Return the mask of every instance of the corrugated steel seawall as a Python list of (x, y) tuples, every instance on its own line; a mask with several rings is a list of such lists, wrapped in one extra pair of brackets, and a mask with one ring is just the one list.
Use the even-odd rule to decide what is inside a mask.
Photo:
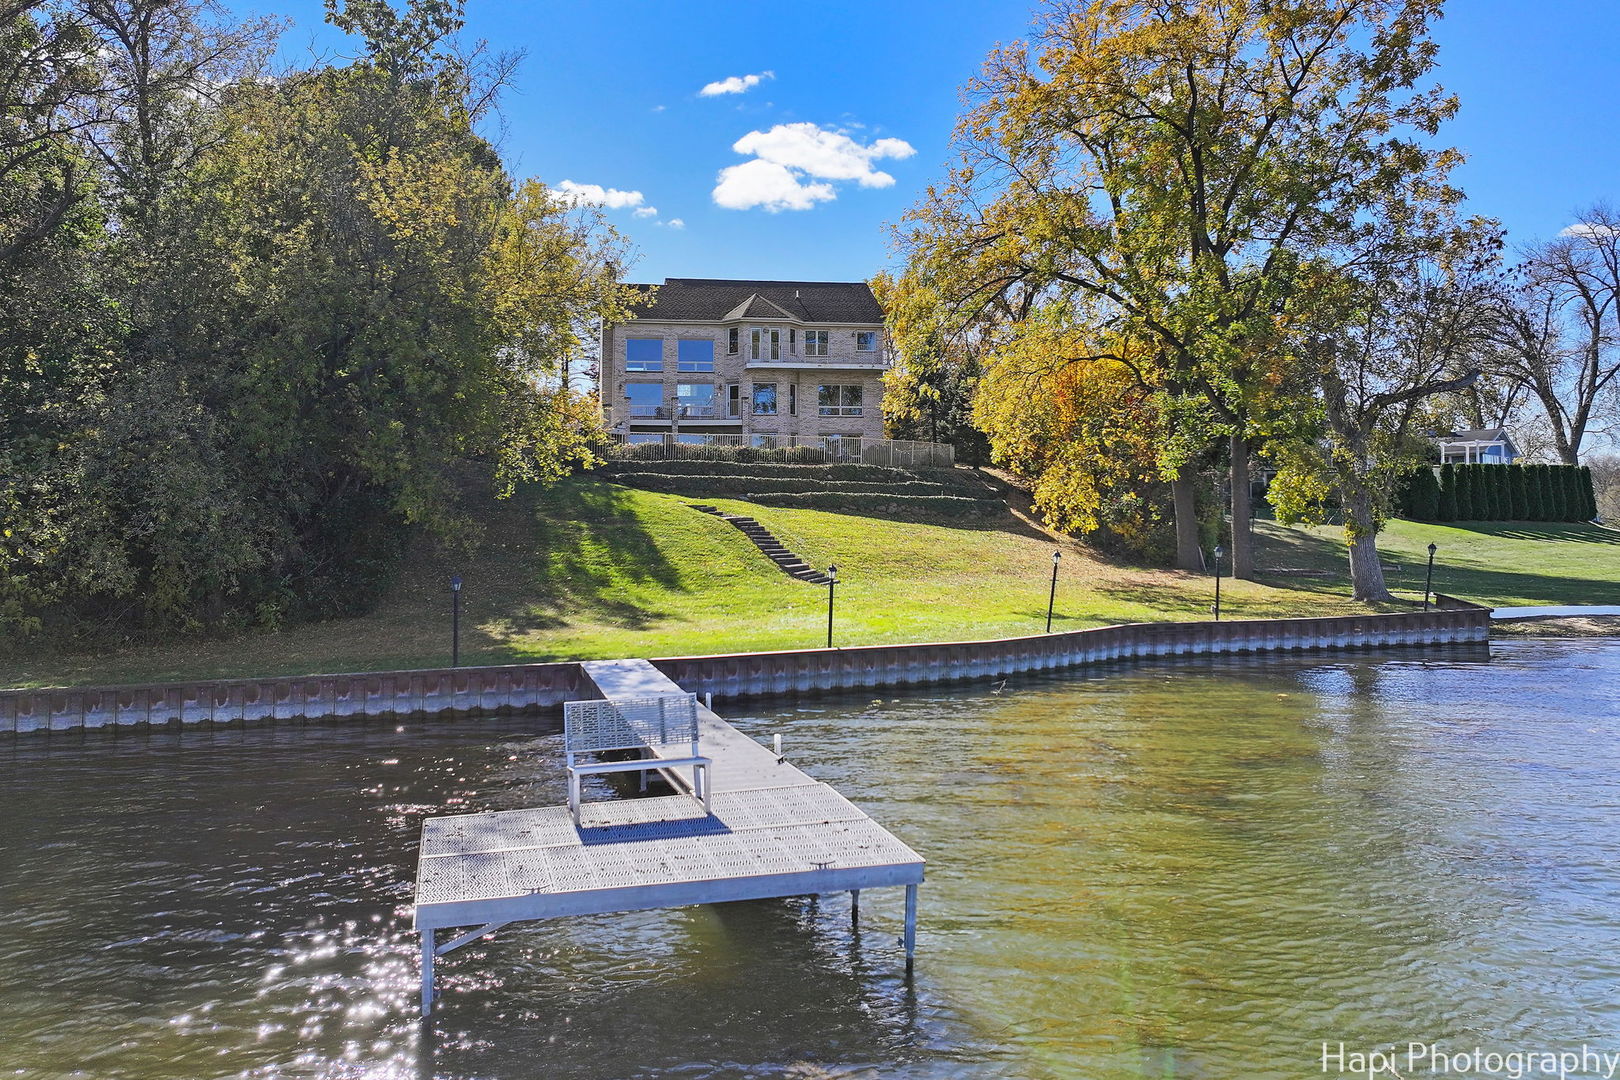
[[(1490, 609), (1442, 596), (1437, 611), (1302, 619), (1133, 624), (991, 641), (893, 645), (656, 659), (653, 665), (688, 691), (726, 697), (910, 685), (1056, 669), (1135, 658), (1485, 642), (1489, 637)], [(514, 712), (556, 707), (564, 701), (598, 696), (575, 662), (107, 687), (0, 691), (0, 735), (157, 725), (262, 723), (354, 717), (374, 719)]]

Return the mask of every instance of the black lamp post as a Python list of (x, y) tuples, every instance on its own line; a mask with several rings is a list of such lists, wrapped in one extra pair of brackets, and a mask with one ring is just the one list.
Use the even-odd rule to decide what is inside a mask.
[(1428, 555), (1425, 588), (1424, 610), (1428, 611), (1430, 607), (1430, 602), (1434, 561), (1438, 545), (1432, 542), (1427, 547)]
[(1215, 590), (1214, 617), (1215, 621), (1220, 621), (1220, 589), (1222, 573), (1222, 560), (1225, 554), (1224, 547), (1218, 544), (1214, 549), (1213, 554), (1215, 562)]
[(1058, 577), (1059, 562), (1061, 557), (1061, 550), (1054, 550), (1052, 557), (1052, 572), (1051, 589), (1049, 597), (1049, 605), (1046, 623), (1046, 631), (1049, 635), (1051, 630), (1055, 600), (1055, 593)]
[(450, 582), (452, 594), (452, 667), (459, 667), (459, 623), (460, 599), (462, 580), (459, 575), (454, 575)]
[(827, 648), (833, 648), (833, 625), (835, 588), (837, 583), (837, 568), (835, 564), (829, 566), (828, 573), (828, 611), (827, 634)]

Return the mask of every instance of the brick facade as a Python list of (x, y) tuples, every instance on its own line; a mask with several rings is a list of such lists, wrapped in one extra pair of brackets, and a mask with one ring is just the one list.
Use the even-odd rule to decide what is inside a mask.
[[(713, 319), (659, 319), (657, 302), (642, 318), (602, 327), (601, 395), (605, 422), (611, 433), (637, 442), (674, 434), (688, 441), (704, 435), (743, 436), (745, 440), (775, 438), (781, 447), (794, 443), (818, 445), (827, 436), (882, 438), (882, 375), (889, 361), (888, 342), (874, 301), (870, 304), (872, 320), (859, 322), (827, 321), (790, 313), (792, 282), (726, 283), (740, 290), (752, 284), (773, 287), (784, 296), (784, 308), (757, 302), (759, 293), (750, 293)], [(681, 370), (681, 341), (712, 343), (712, 370)], [(631, 370), (631, 339), (658, 344), (638, 346), (636, 365), (647, 369), (654, 355), (661, 370)], [(809, 333), (826, 335), (826, 355), (812, 354)], [(836, 403), (824, 406), (822, 387), (837, 387)], [(871, 335), (872, 349), (858, 349), (860, 334)], [(866, 290), (864, 283), (849, 283), (845, 288)], [(774, 388), (774, 413), (767, 389)], [(730, 351), (735, 330), (736, 352)]]

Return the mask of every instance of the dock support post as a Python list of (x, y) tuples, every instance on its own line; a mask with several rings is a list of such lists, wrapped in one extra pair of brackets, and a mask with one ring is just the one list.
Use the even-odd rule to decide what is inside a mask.
[(851, 923), (852, 927), (858, 927), (859, 916), (860, 890), (851, 890)]
[(431, 1014), (434, 998), (434, 975), (435, 937), (433, 928), (429, 928), (421, 930), (421, 1010), (424, 1018)]
[(906, 953), (908, 972), (912, 967), (915, 950), (918, 892), (918, 885), (911, 884), (906, 887), (904, 934), (903, 940)]

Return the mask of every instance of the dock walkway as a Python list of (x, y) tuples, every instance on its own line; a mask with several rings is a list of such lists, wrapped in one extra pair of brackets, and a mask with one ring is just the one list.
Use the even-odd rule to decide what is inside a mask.
[[(711, 813), (686, 794), (584, 803), (577, 827), (567, 805), (430, 818), (423, 824), (416, 891), (415, 925), (421, 936), (423, 1013), (434, 1005), (434, 959), (513, 922), (577, 915), (850, 891), (889, 886), (906, 886), (905, 946), (908, 966), (914, 953), (917, 889), (924, 876), (924, 859), (830, 787), (815, 780), (699, 704), (700, 743), (707, 758)], [(645, 660), (583, 662), (583, 672), (607, 701), (686, 694)], [(691, 768), (661, 769), (678, 790), (691, 790)], [(437, 931), (464, 926), (477, 927), (439, 945)], [(674, 757), (678, 748), (648, 747), (648, 755)]]

